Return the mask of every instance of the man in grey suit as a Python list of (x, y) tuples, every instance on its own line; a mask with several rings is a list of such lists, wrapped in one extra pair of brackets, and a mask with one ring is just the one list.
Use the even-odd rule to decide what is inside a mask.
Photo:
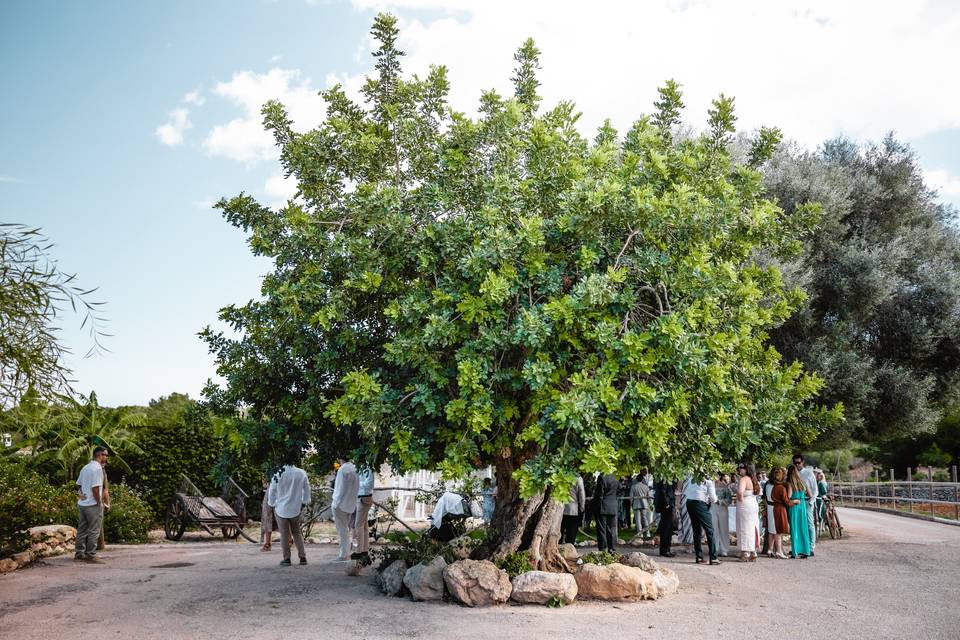
[(608, 551), (612, 552), (616, 551), (617, 533), (618, 495), (619, 483), (614, 474), (604, 474), (597, 479), (594, 496), (597, 507), (597, 539), (599, 551)]

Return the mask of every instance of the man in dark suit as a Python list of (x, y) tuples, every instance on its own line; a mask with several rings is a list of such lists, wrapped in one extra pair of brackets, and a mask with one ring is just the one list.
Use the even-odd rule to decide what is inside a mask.
[(659, 555), (666, 557), (674, 557), (675, 553), (671, 552), (671, 546), (674, 527), (674, 513), (676, 497), (673, 483), (657, 480), (654, 486), (654, 509), (661, 516), (658, 527), (659, 545)]
[(605, 474), (598, 477), (594, 495), (594, 501), (597, 508), (597, 539), (599, 551), (615, 551), (617, 539), (618, 491), (620, 484), (615, 474)]

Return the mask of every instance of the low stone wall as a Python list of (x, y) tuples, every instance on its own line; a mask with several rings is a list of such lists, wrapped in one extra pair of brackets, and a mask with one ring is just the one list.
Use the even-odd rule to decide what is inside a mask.
[(76, 531), (74, 527), (66, 525), (45, 525), (34, 527), (28, 530), (30, 535), (30, 544), (29, 548), (8, 558), (0, 559), (0, 573), (6, 573), (28, 565), (37, 559), (72, 552), (75, 543)]

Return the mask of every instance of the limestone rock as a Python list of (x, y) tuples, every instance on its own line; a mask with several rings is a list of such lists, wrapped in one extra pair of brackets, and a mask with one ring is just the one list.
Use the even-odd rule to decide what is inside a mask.
[(33, 527), (27, 530), (32, 538), (45, 538), (57, 535), (61, 535), (70, 538), (75, 538), (76, 534), (76, 528), (66, 525), (52, 524)]
[(577, 583), (573, 575), (566, 573), (558, 573), (538, 571), (530, 571), (519, 575), (512, 580), (512, 587), (511, 600), (522, 603), (545, 604), (553, 598), (558, 598), (565, 604), (570, 604), (575, 600), (578, 592)]
[(579, 557), (579, 555), (574, 544), (569, 543), (559, 545), (559, 549), (560, 553), (569, 564), (576, 564)]
[(579, 593), (582, 597), (602, 600), (619, 601), (654, 600), (658, 598), (658, 590), (654, 582), (653, 575), (638, 568), (628, 566), (618, 563), (603, 566), (589, 563), (583, 565), (575, 575)]
[(630, 552), (632, 553), (625, 555), (621, 561), (625, 565), (638, 568), (650, 573), (653, 573), (660, 568), (655, 561), (645, 554), (641, 552)]
[(508, 574), (489, 561), (485, 560), (471, 560), (467, 559), (454, 562), (446, 567), (443, 572), (444, 581), (447, 589), (456, 600), (468, 606), (487, 606), (504, 603), (509, 599), (512, 589)]
[(331, 544), (333, 541), (333, 539), (329, 537), (324, 537), (319, 539), (319, 543), (322, 544)]
[(437, 556), (428, 564), (420, 563), (408, 569), (403, 579), (403, 583), (409, 591), (414, 601), (421, 601), (442, 600), (444, 593), (444, 569), (448, 566), (443, 557)]
[(318, 544), (321, 542), (320, 538), (313, 536), (308, 537), (304, 541), (308, 544)]
[(21, 567), (30, 564), (34, 559), (34, 553), (29, 550), (12, 555), (12, 559), (17, 565)]
[(14, 560), (10, 558), (0, 559), (0, 574), (7, 573), (15, 570), (18, 568), (18, 564)]
[(401, 560), (396, 560), (385, 569), (377, 576), (377, 582), (382, 592), (389, 596), (400, 596), (404, 588), (403, 579), (407, 570), (407, 566), (405, 562)]
[(675, 572), (671, 569), (665, 567), (659, 568), (653, 573), (653, 579), (658, 591), (659, 598), (676, 593), (679, 587), (679, 579)]

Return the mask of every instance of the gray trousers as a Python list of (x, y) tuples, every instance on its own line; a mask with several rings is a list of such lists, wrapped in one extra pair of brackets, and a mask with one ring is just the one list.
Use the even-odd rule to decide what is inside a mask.
[(815, 550), (816, 544), (815, 508), (816, 508), (815, 504), (808, 501), (805, 501), (806, 506), (805, 511), (807, 518), (810, 543), (810, 547), (811, 551)]
[(84, 506), (79, 506), (79, 520), (76, 537), (75, 550), (75, 556), (92, 558), (96, 556), (97, 549), (103, 517), (102, 506), (98, 505)]
[(304, 543), (300, 526), (300, 519), (299, 515), (292, 518), (284, 518), (276, 516), (280, 534), (282, 555), (284, 560), (289, 560), (291, 555), (289, 538), (292, 534), (298, 553), (300, 559), (306, 558)]

